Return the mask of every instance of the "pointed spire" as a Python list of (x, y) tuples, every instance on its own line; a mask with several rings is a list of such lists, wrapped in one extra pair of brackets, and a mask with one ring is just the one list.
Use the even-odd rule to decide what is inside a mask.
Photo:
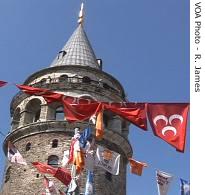
[(79, 13), (78, 22), (79, 24), (83, 24), (84, 20), (84, 5), (85, 4), (81, 3), (81, 8)]
[(77, 28), (73, 33), (72, 35), (63, 48), (58, 54), (58, 55), (51, 65), (51, 67), (56, 66), (72, 65), (83, 66), (88, 66), (94, 68), (100, 69), (100, 66), (98, 65), (96, 57), (89, 41), (85, 32), (83, 28), (84, 14), (84, 6), (82, 2), (81, 7), (81, 9), (80, 9), (78, 22), (79, 24)]

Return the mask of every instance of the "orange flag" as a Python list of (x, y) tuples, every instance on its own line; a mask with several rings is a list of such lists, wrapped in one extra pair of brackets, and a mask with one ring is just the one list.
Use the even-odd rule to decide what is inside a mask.
[(96, 121), (96, 138), (97, 140), (101, 140), (103, 138), (104, 132), (103, 117), (103, 110), (102, 110), (98, 113)]
[(84, 155), (82, 151), (76, 151), (74, 155), (74, 163), (76, 166), (76, 172), (79, 173), (83, 170), (85, 164), (84, 161)]
[(131, 173), (141, 176), (142, 174), (143, 168), (148, 166), (146, 165), (148, 164), (138, 161), (133, 160), (135, 159), (129, 158), (129, 159), (130, 166), (131, 170)]

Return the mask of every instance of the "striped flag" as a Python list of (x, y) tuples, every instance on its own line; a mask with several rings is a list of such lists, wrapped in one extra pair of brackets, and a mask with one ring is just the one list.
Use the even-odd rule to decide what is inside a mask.
[(171, 174), (164, 172), (158, 170), (156, 173), (157, 184), (158, 188), (158, 194), (161, 195), (167, 195), (170, 184), (173, 178), (173, 176)]
[(181, 195), (190, 195), (190, 183), (188, 181), (181, 179), (180, 178), (181, 184)]

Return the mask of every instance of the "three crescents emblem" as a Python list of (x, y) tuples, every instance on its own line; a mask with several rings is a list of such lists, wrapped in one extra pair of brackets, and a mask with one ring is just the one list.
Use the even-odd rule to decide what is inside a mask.
[(172, 126), (172, 122), (175, 118), (176, 119), (180, 120), (181, 124), (183, 123), (183, 118), (182, 116), (177, 114), (175, 114), (171, 115), (168, 119), (166, 116), (162, 115), (157, 115), (153, 120), (153, 121), (156, 127), (157, 125), (157, 121), (161, 120), (165, 121), (165, 125), (166, 125), (161, 131), (162, 135), (165, 136), (165, 134), (167, 131), (171, 131), (175, 134), (173, 135), (176, 136), (177, 132), (176, 128)]

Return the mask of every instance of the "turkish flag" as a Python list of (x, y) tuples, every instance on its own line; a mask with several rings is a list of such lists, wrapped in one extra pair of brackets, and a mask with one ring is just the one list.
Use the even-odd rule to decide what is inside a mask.
[(184, 152), (186, 136), (187, 116), (188, 116), (189, 104), (187, 103), (148, 103), (147, 108), (147, 112), (149, 120), (153, 130), (154, 134), (162, 139), (174, 147), (180, 152)]
[(109, 110), (118, 115), (129, 121), (135, 125), (143, 129), (143, 130), (147, 130), (147, 123), (146, 114), (145, 103), (137, 103), (127, 102), (124, 102), (120, 103), (112, 103), (110, 104), (106, 103), (104, 104), (105, 110)]
[(6, 85), (8, 83), (4, 81), (2, 81), (0, 79), (0, 87), (2, 87)]
[(37, 168), (39, 172), (47, 174), (51, 174), (52, 175), (56, 174), (57, 168), (55, 168), (49, 165), (42, 163), (38, 162), (34, 162), (31, 164)]
[[(57, 101), (61, 101), (61, 99), (62, 99), (64, 95), (59, 93), (56, 93), (47, 89), (43, 88), (37, 88), (29, 86), (23, 85), (16, 85), (17, 87), (25, 93), (31, 95), (41, 96), (49, 103), (51, 103)], [(70, 97), (72, 100), (74, 99)]]
[(64, 99), (63, 97), (62, 102), (64, 106), (64, 111), (66, 119), (70, 122), (81, 121), (88, 119), (93, 115), (99, 110), (100, 110), (101, 104), (99, 102), (91, 103), (81, 103), (77, 102), (75, 103), (71, 103), (69, 96), (64, 96)]
[(55, 174), (54, 173), (54, 177), (55, 177), (59, 180), (64, 184), (67, 186), (70, 184), (71, 180), (71, 175), (70, 171), (66, 170), (68, 169), (62, 168), (58, 168)]

